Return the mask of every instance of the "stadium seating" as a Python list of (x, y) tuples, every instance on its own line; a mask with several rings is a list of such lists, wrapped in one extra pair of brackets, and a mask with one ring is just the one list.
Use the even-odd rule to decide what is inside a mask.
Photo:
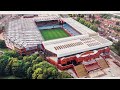
[(39, 27), (38, 26), (39, 30), (47, 29), (58, 28), (63, 27), (60, 25), (49, 25), (51, 26), (46, 25), (46, 26)]
[(67, 33), (68, 32), (73, 36), (79, 35), (80, 34), (67, 24), (64, 24), (63, 27), (66, 31), (67, 29)]

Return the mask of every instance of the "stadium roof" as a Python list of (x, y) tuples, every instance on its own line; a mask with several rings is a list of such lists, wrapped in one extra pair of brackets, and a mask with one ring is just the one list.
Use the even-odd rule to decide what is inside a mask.
[(34, 19), (33, 17), (34, 21), (38, 22), (41, 21), (46, 21), (53, 20), (57, 20), (61, 17), (59, 15), (53, 14), (39, 14), (38, 17), (34, 17)]
[(70, 55), (75, 54), (86, 51), (91, 50), (92, 50), (108, 46), (112, 45), (112, 42), (98, 35), (93, 36), (85, 35), (79, 35), (77, 36), (64, 38), (53, 40), (48, 41), (44, 41), (42, 42), (45, 48), (46, 49), (58, 55), (57, 56), (57, 57), (61, 57)]
[(89, 36), (97, 35), (97, 33), (89, 28), (85, 26), (77, 21), (71, 18), (62, 18), (62, 20), (66, 22), (72, 27), (79, 32), (84, 35), (86, 34), (91, 35)]
[(25, 19), (26, 18), (22, 19), (23, 18), (16, 20), (15, 20), (8, 23), (8, 28), (5, 33), (5, 37), (9, 39), (13, 42), (14, 42), (14, 44), (19, 48), (21, 48), (26, 47), (24, 48), (30, 47), (37, 46), (35, 45), (40, 44), (43, 39), (42, 36), (37, 27), (32, 19), (27, 19), (29, 18)]

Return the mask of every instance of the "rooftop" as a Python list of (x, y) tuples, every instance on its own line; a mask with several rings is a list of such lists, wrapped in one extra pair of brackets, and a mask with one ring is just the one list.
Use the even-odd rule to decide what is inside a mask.
[(70, 37), (59, 39), (47, 41), (44, 41), (42, 42), (45, 48), (50, 51), (58, 55), (57, 56), (57, 57), (61, 57), (69, 55), (78, 53), (86, 51), (100, 48), (105, 47), (113, 44), (112, 43), (112, 42), (100, 36), (96, 35), (97, 36), (82, 35), (77, 35), (79, 36)]
[(33, 20), (37, 22), (42, 21), (54, 20), (58, 20), (60, 18), (59, 15), (53, 14), (39, 14), (38, 17), (34, 17)]
[(71, 26), (76, 30), (82, 34), (84, 35), (87, 34), (91, 36), (93, 35), (97, 35), (97, 33), (89, 28), (85, 26), (77, 21), (71, 18), (62, 18), (62, 20), (69, 24)]
[(24, 48), (28, 47), (32, 47), (38, 45), (36, 44), (40, 44), (43, 39), (42, 36), (37, 27), (33, 21), (32, 19), (17, 19), (19, 20), (15, 20), (8, 23), (8, 29), (7, 29), (5, 34), (6, 38), (9, 38), (13, 43), (14, 41), (14, 44), (19, 48), (21, 48), (26, 47)]

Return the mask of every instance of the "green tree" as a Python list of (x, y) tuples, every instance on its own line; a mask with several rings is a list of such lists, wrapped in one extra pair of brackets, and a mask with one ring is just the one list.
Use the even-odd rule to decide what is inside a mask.
[(37, 63), (38, 62), (41, 62), (45, 60), (40, 56), (36, 58)]
[(4, 40), (0, 40), (0, 48), (6, 48), (6, 45)]
[(101, 22), (97, 20), (94, 22), (99, 25)]
[(65, 78), (73, 78), (70, 74), (64, 71), (63, 70), (60, 74), (60, 78), (64, 79)]
[(1, 59), (0, 62), (0, 75), (5, 75), (5, 71), (4, 71), (8, 63), (8, 60), (6, 59)]
[(79, 22), (83, 24), (85, 23), (85, 20), (82, 18), (81, 19), (80, 17)]
[(24, 62), (31, 62), (31, 57), (27, 56), (24, 56), (23, 59)]
[(6, 56), (13, 57), (14, 57), (14, 58), (19, 56), (18, 52), (17, 52), (13, 50), (8, 50), (10, 51), (5, 51), (4, 55)]
[(120, 41), (119, 41), (113, 45), (117, 51), (119, 56), (120, 56)]
[(93, 25), (91, 25), (90, 28), (96, 32), (98, 32), (98, 30), (97, 26)]
[(3, 54), (3, 55), (0, 56), (0, 75), (4, 75), (6, 73), (4, 71), (6, 67), (9, 62), (9, 56), (7, 56)]
[(34, 55), (30, 55), (34, 58), (31, 60), (34, 60), (40, 55), (36, 54), (32, 54)]
[(27, 76), (27, 72), (28, 68), (32, 66), (32, 63), (30, 62), (23, 62), (23, 68), (25, 75), (26, 76)]
[(88, 27), (89, 28), (92, 24), (90, 22), (86, 21), (85, 21), (84, 25)]
[(12, 64), (14, 60), (14, 58), (9, 58), (9, 61), (5, 69), (5, 74), (8, 75), (12, 75)]
[(19, 77), (24, 77), (25, 75), (25, 71), (23, 67), (23, 65), (24, 65), (22, 61), (18, 60), (15, 58), (14, 59), (14, 60), (12, 64), (12, 72), (14, 76)]
[(80, 19), (80, 17), (77, 17), (77, 21), (81, 20)]
[(18, 59), (21, 60), (23, 59), (23, 56), (18, 56)]
[[(38, 68), (34, 71), (34, 73), (32, 74), (32, 79), (37, 79), (38, 78), (38, 75), (40, 79), (43, 79), (43, 77), (41, 75), (42, 74), (42, 69), (41, 68)], [(40, 75), (40, 76), (39, 76)], [(41, 77), (40, 76), (41, 76)]]
[(111, 18), (111, 14), (101, 14), (101, 17), (106, 19), (110, 19)]
[(32, 67), (29, 67), (27, 70), (27, 77), (28, 79), (32, 79), (32, 76), (33, 72)]
[(37, 78), (38, 79), (43, 79), (43, 74), (39, 74)]

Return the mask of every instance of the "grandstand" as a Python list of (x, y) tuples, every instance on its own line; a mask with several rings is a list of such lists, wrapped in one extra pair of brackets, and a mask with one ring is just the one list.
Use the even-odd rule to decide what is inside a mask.
[[(33, 21), (34, 20), (28, 19), (20, 19), (16, 20), (9, 22), (8, 26), (4, 33), (4, 36), (7, 47), (12, 48), (10, 49), (14, 49), (21, 50), (25, 48), (26, 51), (28, 51), (32, 49), (37, 49), (37, 45), (40, 45), (43, 40), (42, 36), (37, 27)], [(22, 54), (22, 52), (20, 52), (21, 54)], [(23, 55), (24, 53), (23, 51)]]
[(65, 30), (71, 34), (71, 36), (81, 35), (80, 34), (80, 33), (76, 31), (75, 32), (75, 28), (74, 30), (70, 25), (66, 24), (63, 25), (64, 30)]
[[(65, 38), (54, 40), (47, 41), (43, 42), (45, 41), (42, 42), (45, 48), (50, 51), (55, 52), (53, 53), (57, 54), (57, 57), (61, 57), (66, 56), (73, 54), (79, 53), (82, 52), (89, 50), (93, 50), (97, 48), (100, 48), (105, 47), (111, 45), (111, 44), (112, 43), (107, 40), (99, 36), (96, 36), (90, 37), (86, 35), (82, 36), (84, 35), (81, 35), (77, 36)], [(94, 39), (96, 38), (99, 38), (99, 40)]]
[[(31, 18), (22, 18), (15, 20), (12, 21), (8, 23), (7, 28), (4, 33), (4, 36), (6, 44), (8, 48), (16, 50), (22, 55), (29, 55), (37, 51), (41, 51), (44, 52), (45, 58), (46, 56), (47, 61), (53, 64), (61, 70), (69, 69), (70, 68), (74, 69), (76, 73), (80, 76), (83, 76), (94, 70), (103, 68), (107, 68), (106, 63), (103, 61), (107, 58), (109, 58), (109, 54), (110, 50), (109, 46), (112, 45), (112, 42), (98, 35), (97, 33), (83, 25), (78, 22), (70, 17), (69, 17), (65, 15), (45, 14), (41, 14)], [(78, 72), (78, 69), (77, 64), (78, 65), (82, 66), (82, 70)], [(103, 58), (102, 61), (97, 61), (95, 60), (99, 58)], [(84, 72), (82, 71), (86, 71), (82, 74), (80, 74), (80, 72)]]
[(97, 33), (89, 28), (85, 26), (82, 24), (81, 24), (75, 20), (71, 18), (61, 18), (61, 19), (72, 27), (78, 32), (84, 35), (88, 34), (88, 35), (92, 36), (93, 35), (97, 35)]

